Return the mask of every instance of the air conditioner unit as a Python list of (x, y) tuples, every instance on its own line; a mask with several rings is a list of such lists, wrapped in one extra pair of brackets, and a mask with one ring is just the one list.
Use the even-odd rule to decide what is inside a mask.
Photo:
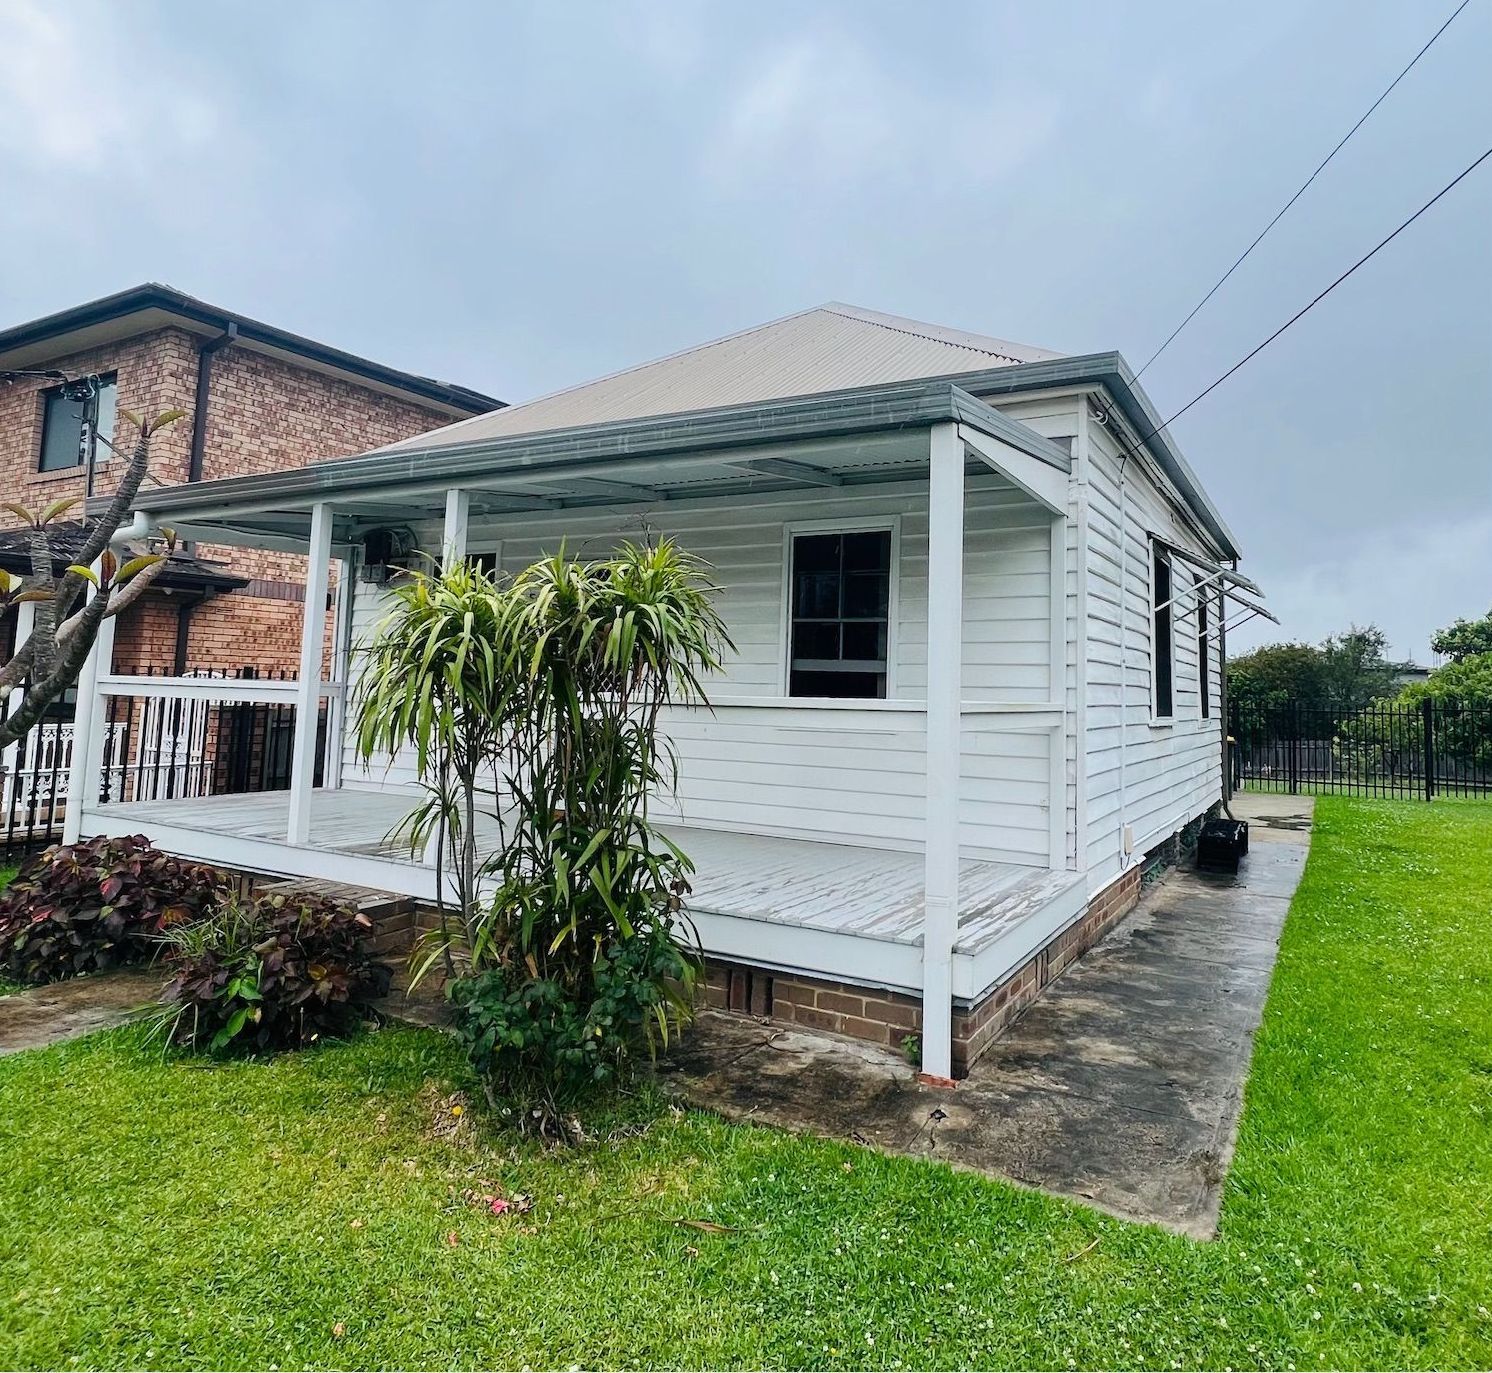
[(362, 539), (362, 552), (361, 581), (379, 585), (387, 583), (394, 574), (408, 570), (417, 545), (414, 533), (407, 527), (390, 527), (369, 530)]

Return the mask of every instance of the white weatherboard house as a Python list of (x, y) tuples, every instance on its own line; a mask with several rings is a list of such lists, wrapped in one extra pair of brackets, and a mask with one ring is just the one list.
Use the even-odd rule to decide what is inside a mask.
[[(299, 683), (117, 678), (100, 673), (107, 643), (84, 672), (73, 829), (81, 834), (147, 832), (165, 849), (248, 872), (327, 879), (432, 900), (434, 863), (399, 850), (385, 837), (415, 797), (407, 759), (362, 769), (347, 737), (345, 693), (357, 642), (379, 618), (388, 589), (378, 578), (394, 530), (435, 556), (483, 555), (512, 571), (557, 548), (599, 554), (620, 538), (668, 534), (713, 565), (736, 652), (713, 685), (712, 708), (675, 709), (666, 725), (680, 760), (678, 791), (663, 814), (699, 869), (690, 904), (719, 998), (754, 1011), (893, 1043), (918, 1030), (927, 1074), (962, 1072), (1006, 1021), (1134, 901), (1142, 858), (1219, 801), (1223, 777), (1221, 637), (1233, 607), (1251, 609), (1234, 539), (1118, 354), (1062, 355), (833, 303), (373, 453), (292, 471), (147, 490), (136, 499), (132, 538), (166, 525), (189, 539), (309, 553), (308, 606), (320, 606), (336, 559), (336, 632), (325, 662), (321, 615), (307, 615)], [(92, 803), (119, 697), (273, 703), (296, 720), (288, 791), (133, 801), (126, 766)], [(321, 765), (314, 722), (324, 699), (330, 726)]]

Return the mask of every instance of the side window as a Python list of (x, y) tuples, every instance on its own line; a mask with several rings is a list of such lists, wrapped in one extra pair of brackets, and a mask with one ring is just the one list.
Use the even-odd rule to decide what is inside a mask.
[(1167, 719), (1174, 716), (1173, 691), (1173, 662), (1174, 650), (1172, 626), (1172, 568), (1169, 556), (1158, 544), (1152, 544), (1152, 670), (1154, 716)]
[[(97, 388), (91, 391), (83, 384), (72, 384), (49, 391), (45, 396), (42, 441), (38, 470), (43, 472), (65, 470), (84, 465), (96, 434), (101, 433), (112, 442), (115, 426), (117, 389), (115, 376), (99, 378)], [(95, 448), (95, 461), (106, 461), (111, 453), (105, 444)]]
[(791, 543), (791, 561), (788, 692), (791, 697), (886, 698), (887, 692), (892, 535), (890, 530), (794, 534)]
[(1197, 649), (1200, 715), (1204, 720), (1211, 717), (1209, 629), (1209, 588), (1203, 584), (1203, 579), (1198, 575), (1194, 580), (1196, 584), (1197, 608)]

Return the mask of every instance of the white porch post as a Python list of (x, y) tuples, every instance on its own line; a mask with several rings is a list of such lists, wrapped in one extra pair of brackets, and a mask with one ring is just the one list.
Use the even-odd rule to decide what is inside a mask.
[(1058, 708), (1058, 722), (1049, 735), (1048, 801), (1049, 813), (1049, 844), (1048, 867), (1053, 870), (1065, 870), (1069, 863), (1068, 834), (1066, 804), (1066, 767), (1068, 720), (1066, 667), (1067, 663), (1067, 626), (1066, 565), (1068, 520), (1065, 513), (1054, 514), (1050, 522), (1049, 575), (1049, 701)]
[[(63, 844), (76, 843), (80, 838), (83, 807), (87, 804), (97, 805), (102, 774), (105, 729), (103, 701), (96, 688), (98, 677), (112, 671), (116, 618), (107, 615), (100, 623), (96, 637), (77, 678), (73, 734), (73, 749), (70, 763), (67, 805), (64, 818)], [(101, 562), (95, 562), (94, 570), (101, 573)]]
[[(441, 568), (449, 568), (466, 556), (468, 537), (470, 496), (466, 490), (454, 488), (447, 490), (441, 544)], [(426, 866), (434, 868), (439, 866), (441, 854), (438, 838), (439, 831), (435, 830), (426, 844), (423, 857)]]
[(441, 551), (441, 565), (444, 570), (465, 557), (467, 547), (470, 497), (466, 490), (451, 489), (446, 492), (444, 524)]
[[(23, 762), (22, 747), (24, 740), (17, 740), (0, 751), (0, 821), (9, 810), (19, 793), (17, 773)], [(24, 646), (34, 628), (36, 606), (34, 602), (23, 602), (16, 606), (15, 646), (17, 650)], [(14, 715), (24, 701), (24, 684), (19, 684), (11, 689), (6, 700), (4, 718)]]
[(925, 868), (924, 883), (922, 1072), (927, 1077), (951, 1080), (952, 956), (958, 922), (958, 801), (960, 770), (962, 589), (963, 584), (964, 448), (954, 424), (940, 424), (930, 430), (929, 529), (927, 647)]
[(312, 508), (309, 556), (306, 579), (291, 769), (287, 842), (303, 846), (309, 843), (317, 729), (320, 695), (333, 522), (331, 506), (323, 501)]

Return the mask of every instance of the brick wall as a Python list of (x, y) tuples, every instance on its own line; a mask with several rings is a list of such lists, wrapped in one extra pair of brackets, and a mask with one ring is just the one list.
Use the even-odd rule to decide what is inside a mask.
[[(450, 422), (443, 413), (241, 346), (229, 346), (213, 357), (202, 475), (205, 480), (276, 471), (368, 450)], [(298, 663), (305, 559), (275, 551), (198, 545), (197, 554), (258, 582), (258, 586), (215, 596), (191, 612), (187, 667), (253, 667), (267, 671), (293, 671)], [(74, 375), (117, 372), (118, 440), (129, 437), (124, 409), (147, 417), (178, 407), (187, 415), (153, 440), (150, 473), (157, 482), (175, 483), (187, 480), (200, 340), (182, 329), (166, 328), (118, 343), (36, 364)], [(33, 509), (62, 496), (83, 493), (82, 469), (38, 474), (45, 393), (55, 382), (24, 380), (0, 387), (0, 490)], [(171, 669), (175, 647), (176, 601), (153, 595), (125, 615), (116, 630), (116, 664)], [(95, 491), (106, 494), (117, 479), (119, 462), (103, 460), (97, 465)], [(18, 521), (0, 511), (0, 528)]]
[[(921, 1034), (921, 999), (900, 993), (709, 960), (702, 1001), (706, 1006), (767, 1017), (813, 1030), (842, 1034), (898, 1050), (908, 1036)], [(1081, 917), (973, 1005), (954, 1003), (952, 1023), (954, 1073), (962, 1077), (996, 1039), (1029, 1006), (1046, 987), (1133, 908), (1140, 894), (1140, 869), (1126, 873), (1095, 896)]]

